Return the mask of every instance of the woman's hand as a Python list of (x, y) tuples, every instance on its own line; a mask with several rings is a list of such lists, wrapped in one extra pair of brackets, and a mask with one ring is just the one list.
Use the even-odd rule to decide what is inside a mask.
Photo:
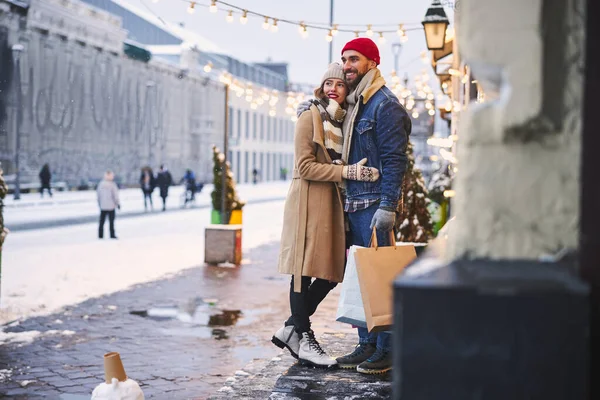
[(373, 182), (379, 179), (379, 173), (378, 169), (371, 167), (367, 167), (363, 166), (367, 163), (367, 158), (364, 158), (355, 164), (343, 167), (342, 174), (343, 178), (349, 180), (361, 181), (368, 182)]

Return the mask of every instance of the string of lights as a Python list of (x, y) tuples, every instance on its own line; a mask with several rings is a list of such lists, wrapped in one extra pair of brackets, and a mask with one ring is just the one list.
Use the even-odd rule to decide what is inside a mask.
[[(193, 15), (198, 8), (208, 8), (208, 11), (215, 14), (221, 12), (226, 14), (225, 18), (228, 23), (232, 23), (239, 15), (239, 22), (243, 25), (247, 24), (249, 17), (256, 17), (263, 21), (262, 28), (275, 33), (282, 24), (292, 25), (297, 27), (301, 37), (306, 38), (309, 36), (309, 30), (326, 31), (325, 40), (331, 42), (338, 33), (352, 33), (357, 37), (364, 35), (368, 37), (373, 37), (377, 35), (379, 44), (386, 43), (386, 34), (395, 33), (400, 37), (400, 41), (405, 43), (408, 39), (407, 32), (424, 30), (421, 26), (414, 23), (382, 24), (346, 24), (336, 23), (332, 25), (315, 22), (300, 21), (276, 17), (247, 9), (225, 1), (217, 0), (210, 0), (210, 4), (205, 4), (200, 2), (187, 0), (178, 0), (181, 2), (187, 4), (187, 12)], [(152, 0), (156, 3), (161, 0)]]

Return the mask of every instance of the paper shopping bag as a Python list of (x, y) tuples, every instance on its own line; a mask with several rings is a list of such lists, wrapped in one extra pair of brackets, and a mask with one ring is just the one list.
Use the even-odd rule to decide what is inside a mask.
[(396, 245), (392, 231), (390, 233), (392, 246), (379, 247), (374, 228), (370, 247), (356, 249), (355, 258), (367, 325), (369, 332), (376, 332), (390, 330), (393, 322), (393, 282), (395, 278), (410, 262), (416, 258), (416, 253), (413, 245)]
[(358, 278), (354, 254), (357, 248), (363, 248), (360, 246), (351, 246), (348, 253), (343, 282), (339, 298), (336, 320), (340, 322), (346, 323), (361, 327), (367, 327), (361, 293)]

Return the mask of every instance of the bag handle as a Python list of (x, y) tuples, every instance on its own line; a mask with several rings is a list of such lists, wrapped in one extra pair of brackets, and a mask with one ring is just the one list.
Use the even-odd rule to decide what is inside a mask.
[[(376, 227), (373, 227), (371, 237), (370, 243), (369, 247), (373, 247), (376, 249), (379, 247), (377, 239), (376, 231)], [(391, 245), (390, 247), (392, 247), (397, 248), (394, 234), (393, 229), (388, 232)]]

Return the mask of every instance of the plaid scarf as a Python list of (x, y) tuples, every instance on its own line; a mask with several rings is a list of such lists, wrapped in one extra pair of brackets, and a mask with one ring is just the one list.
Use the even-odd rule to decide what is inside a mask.
[(324, 145), (333, 162), (342, 158), (343, 142), (342, 124), (346, 115), (346, 111), (335, 101), (325, 98), (314, 102), (319, 112), (323, 122), (324, 140)]

